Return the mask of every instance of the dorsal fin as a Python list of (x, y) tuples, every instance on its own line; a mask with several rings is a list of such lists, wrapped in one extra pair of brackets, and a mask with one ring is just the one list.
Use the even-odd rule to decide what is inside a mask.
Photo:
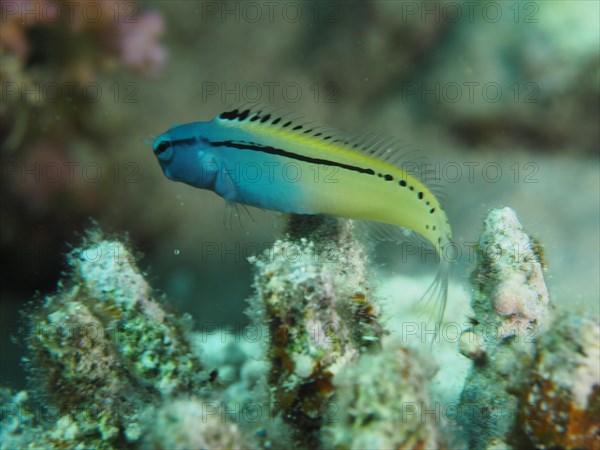
[(403, 170), (421, 182), (439, 199), (444, 197), (444, 191), (439, 183), (440, 179), (432, 179), (435, 171), (422, 153), (412, 145), (400, 139), (375, 133), (359, 134), (350, 135), (339, 130), (321, 125), (313, 121), (275, 106), (249, 103), (243, 103), (230, 107), (227, 111), (220, 114), (215, 120), (236, 121), (240, 123), (252, 123), (258, 126), (279, 127), (289, 132), (318, 139), (324, 142), (341, 145), (360, 154), (383, 161)]

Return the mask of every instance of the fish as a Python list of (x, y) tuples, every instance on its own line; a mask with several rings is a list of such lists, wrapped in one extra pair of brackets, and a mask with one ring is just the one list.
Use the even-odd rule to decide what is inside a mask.
[(435, 300), (439, 310), (436, 327), (440, 326), (446, 306), (451, 259), (444, 254), (444, 249), (452, 244), (452, 232), (448, 218), (437, 197), (421, 175), (408, 170), (402, 160), (400, 141), (376, 135), (347, 135), (334, 129), (327, 128), (269, 107), (254, 105), (249, 107), (236, 107), (220, 114), (209, 121), (196, 122), (173, 126), (153, 141), (153, 150), (166, 178), (202, 189), (212, 190), (227, 201), (285, 213), (334, 216), (364, 221), (374, 225), (372, 229), (381, 239), (399, 241), (414, 238), (435, 247), (440, 262), (437, 275), (423, 297)]

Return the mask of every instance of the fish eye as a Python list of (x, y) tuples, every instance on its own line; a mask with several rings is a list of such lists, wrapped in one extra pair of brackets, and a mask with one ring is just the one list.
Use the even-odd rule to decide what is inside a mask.
[(159, 144), (155, 146), (154, 151), (157, 156), (159, 156), (162, 154), (171, 147), (171, 142), (167, 140), (163, 140), (158, 143)]

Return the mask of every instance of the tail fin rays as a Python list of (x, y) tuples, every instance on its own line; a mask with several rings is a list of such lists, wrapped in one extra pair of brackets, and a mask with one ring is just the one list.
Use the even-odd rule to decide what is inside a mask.
[(444, 316), (447, 303), (448, 295), (449, 280), (451, 269), (451, 264), (442, 258), (437, 273), (434, 279), (419, 301), (429, 304), (433, 301), (435, 305), (435, 310), (434, 315), (435, 319), (434, 323), (435, 333), (430, 345), (430, 349), (433, 346), (434, 342), (438, 342), (441, 329), (442, 329)]

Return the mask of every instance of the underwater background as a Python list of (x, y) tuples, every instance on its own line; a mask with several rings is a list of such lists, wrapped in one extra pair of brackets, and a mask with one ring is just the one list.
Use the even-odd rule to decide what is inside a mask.
[[(600, 3), (592, 1), (248, 1), (1, 1), (0, 215), (2, 343), (0, 373), (3, 449), (32, 446), (130, 448), (277, 448), (517, 448), (524, 442), (535, 448), (600, 448), (597, 328), (600, 311), (600, 131)], [(476, 331), (489, 299), (515, 279), (498, 275), (536, 254), (527, 281), (551, 312), (530, 310), (519, 291), (510, 298), (541, 331), (562, 330), (560, 337), (545, 333), (534, 347), (511, 349), (508, 353), (535, 372), (516, 376), (515, 386), (481, 399), (480, 393), (506, 382), (510, 370), (498, 362), (506, 349), (459, 347), (460, 336), (430, 347), (407, 323), (421, 324), (431, 311), (417, 301), (435, 276), (436, 264), (412, 248), (391, 243), (367, 244), (345, 222), (293, 228), (282, 214), (250, 208), (250, 216), (227, 217), (225, 201), (213, 193), (170, 181), (164, 176), (148, 142), (175, 124), (209, 120), (239, 103), (271, 104), (344, 131), (397, 136), (433, 164), (459, 253), (452, 275), (446, 320), (461, 326), (459, 334)], [(160, 365), (143, 359), (153, 344), (140, 338), (130, 350), (109, 350), (145, 362), (147, 368), (122, 373), (113, 366), (87, 380), (62, 352), (70, 345), (50, 346), (30, 331), (56, 313), (72, 319), (75, 305), (106, 294), (78, 296), (93, 283), (112, 285), (121, 273), (135, 292), (152, 290), (151, 308), (164, 309), (166, 335), (189, 350), (188, 369), (159, 381), (147, 381), (172, 360), (155, 348)], [(337, 244), (350, 278), (336, 279), (339, 267), (304, 261), (317, 274), (330, 270), (334, 286), (355, 286), (375, 306), (353, 313), (347, 333), (364, 333), (327, 360), (327, 350), (310, 353), (244, 337), (244, 329), (270, 323), (285, 307), (269, 308), (272, 292), (304, 299), (288, 313), (300, 317), (324, 298), (307, 295), (289, 262), (263, 256), (300, 232), (307, 239), (331, 241)], [(547, 386), (535, 377), (568, 383), (580, 369), (586, 371), (563, 397), (568, 404), (586, 382), (593, 388), (579, 413), (555, 426), (553, 419), (518, 406), (519, 418), (506, 422), (482, 418), (430, 420), (426, 414), (410, 425), (393, 414), (397, 405), (372, 407), (379, 399), (402, 391), (405, 399), (431, 397), (439, 406), (469, 402), (488, 408), (507, 393), (517, 399), (535, 395), (521, 389), (524, 384)], [(157, 394), (130, 387), (118, 391), (120, 396), (140, 400), (135, 431), (118, 420), (105, 429), (39, 419), (24, 418), (19, 405), (29, 400), (41, 411), (69, 396), (82, 403), (98, 394), (80, 391), (77, 383), (120, 384), (126, 378), (131, 385), (151, 383)], [(278, 405), (269, 419), (236, 421), (229, 440), (197, 441), (188, 431), (204, 423), (205, 399), (266, 399)], [(131, 323), (155, 329), (137, 317), (138, 310), (114, 299), (113, 312), (95, 312), (86, 319), (112, 330)], [(90, 247), (100, 259), (123, 244), (124, 266), (86, 268), (74, 255)], [(496, 242), (506, 228), (514, 242), (509, 261), (491, 261), (480, 255), (482, 242)], [(335, 403), (336, 425), (319, 423), (326, 413), (291, 398), (317, 399)], [(584, 358), (562, 373), (546, 367), (549, 361), (568, 361), (575, 352)], [(351, 393), (379, 378), (385, 389), (350, 400)], [(297, 381), (316, 376), (317, 367), (326, 367), (327, 385)], [(372, 336), (389, 348), (390, 353), (373, 351), (363, 341)], [(210, 431), (224, 437), (230, 421), (223, 416)], [(572, 405), (550, 403), (536, 410), (573, 411)], [(108, 353), (90, 348), (77, 351), (101, 361)], [(356, 424), (387, 423), (366, 433)], [(333, 237), (319, 232), (325, 225), (334, 228)], [(330, 286), (316, 283), (309, 288), (325, 292)]]

